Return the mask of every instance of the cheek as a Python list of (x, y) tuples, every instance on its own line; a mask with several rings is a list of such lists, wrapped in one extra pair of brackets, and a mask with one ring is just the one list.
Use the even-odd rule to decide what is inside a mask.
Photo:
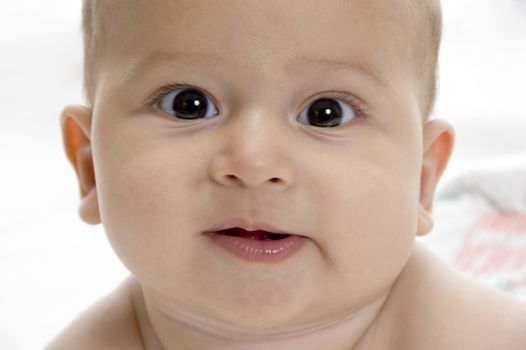
[(348, 170), (350, 175), (339, 179), (340, 183), (345, 184), (345, 190), (333, 192), (331, 210), (325, 213), (330, 223), (331, 239), (327, 241), (327, 248), (333, 252), (334, 260), (339, 262), (339, 275), (347, 277), (352, 285), (362, 286), (362, 291), (382, 290), (389, 286), (400, 272), (409, 257), (416, 232), (416, 223), (418, 203), (418, 188), (419, 178), (417, 168), (409, 169), (393, 164), (364, 160), (353, 162), (354, 166)]
[(167, 142), (141, 142), (140, 135), (129, 135), (121, 134), (119, 141), (114, 143), (99, 144), (104, 150), (98, 160), (97, 177), (102, 180), (97, 183), (101, 216), (107, 236), (116, 253), (127, 268), (138, 277), (147, 282), (150, 278), (169, 279), (161, 275), (169, 272), (173, 273), (177, 266), (175, 256), (179, 264), (189, 257), (192, 244), (190, 230), (196, 228), (190, 225), (195, 208), (199, 206), (195, 194), (196, 180), (194, 174), (203, 174), (202, 170), (196, 169), (201, 166), (190, 153), (172, 151), (179, 149), (181, 145)]

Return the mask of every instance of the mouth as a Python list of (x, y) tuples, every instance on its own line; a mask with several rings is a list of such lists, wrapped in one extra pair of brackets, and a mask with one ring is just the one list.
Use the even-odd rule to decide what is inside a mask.
[(216, 232), (217, 234), (248, 239), (253, 240), (267, 241), (272, 240), (280, 240), (285, 239), (291, 236), (290, 234), (283, 234), (265, 231), (264, 230), (248, 231), (241, 228), (236, 227), (234, 228), (227, 229)]
[(229, 228), (221, 229), (206, 233), (207, 237), (220, 248), (247, 262), (272, 263), (278, 263), (290, 257), (304, 246), (307, 240), (304, 236), (286, 233), (279, 233), (261, 229), (253, 230), (248, 230), (238, 227), (231, 227)]

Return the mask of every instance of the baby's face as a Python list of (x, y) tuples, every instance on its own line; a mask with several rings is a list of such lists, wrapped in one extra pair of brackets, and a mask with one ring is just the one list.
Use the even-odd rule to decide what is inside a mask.
[[(256, 328), (275, 327), (306, 323), (343, 315), (387, 293), (409, 257), (417, 229), (422, 159), (422, 123), (407, 42), (399, 38), (402, 4), (362, 0), (174, 1), (148, 0), (127, 4), (110, 15), (109, 54), (104, 62), (97, 91), (92, 130), (92, 143), (101, 217), (110, 241), (119, 257), (155, 299), (170, 308)], [(274, 232), (293, 234), (292, 244), (300, 243), (293, 253), (260, 252), (248, 258), (223, 247), (210, 233), (224, 224), (254, 230), (271, 227)], [(229, 245), (226, 235), (218, 241)]]

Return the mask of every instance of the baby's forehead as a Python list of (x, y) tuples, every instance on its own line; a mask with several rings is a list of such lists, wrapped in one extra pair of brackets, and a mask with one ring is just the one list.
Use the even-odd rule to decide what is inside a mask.
[[(419, 10), (417, 5), (429, 2), (429, 0), (324, 0), (322, 8), (319, 0), (287, 0), (286, 4), (279, 0), (268, 0), (264, 2), (256, 2), (244, 0), (230, 0), (225, 3), (214, 0), (202, 0), (198, 2), (187, 0), (121, 0), (99, 1), (98, 21), (101, 36), (105, 37), (109, 54), (112, 48), (123, 50), (123, 46), (129, 44), (128, 50), (137, 51), (139, 41), (145, 42), (164, 35), (170, 39), (180, 40), (192, 35), (195, 41), (201, 40), (205, 37), (235, 41), (234, 34), (239, 36), (254, 30), (254, 40), (260, 40), (266, 36), (272, 36), (272, 40), (277, 43), (283, 38), (297, 37), (294, 47), (290, 47), (291, 39), (283, 50), (292, 51), (309, 41), (313, 35), (324, 31), (341, 41), (340, 47), (348, 45), (352, 36), (353, 40), (367, 41), (372, 35), (374, 30), (382, 33), (375, 39), (380, 46), (379, 37), (388, 42), (402, 41), (407, 42), (416, 29), (410, 27), (415, 24)], [(188, 31), (176, 23), (182, 23), (193, 32)], [(225, 51), (229, 47), (221, 43), (221, 51)], [(165, 45), (169, 45), (175, 40), (167, 41)], [(170, 36), (164, 34), (171, 31)], [(177, 37), (178, 30), (182, 34)], [(208, 42), (204, 45), (214, 44)]]
[[(287, 0), (287, 6), (283, 6), (282, 0), (267, 0), (263, 2), (256, 2), (248, 0), (230, 0), (226, 3), (220, 3), (215, 0), (166, 0), (85, 0), (91, 5), (93, 16), (92, 25), (100, 25), (100, 31), (108, 33), (117, 32), (124, 37), (128, 31), (146, 24), (151, 25), (151, 20), (167, 14), (190, 13), (189, 8), (199, 8), (199, 13), (203, 13), (207, 10), (217, 18), (228, 16), (237, 16), (236, 12), (222, 11), (217, 8), (235, 7), (239, 9), (250, 8), (254, 10), (248, 15), (255, 18), (268, 14), (272, 14), (274, 18), (268, 17), (267, 25), (278, 23), (279, 17), (293, 16), (295, 22), (308, 19), (299, 15), (306, 12), (316, 12), (319, 17), (340, 15), (347, 16), (351, 19), (358, 16), (370, 22), (383, 22), (401, 29), (400, 32), (408, 33), (414, 31), (409, 29), (414, 25), (425, 20), (436, 8), (439, 0), (323, 0)], [(173, 21), (184, 21), (187, 19), (176, 15)], [(337, 9), (338, 13), (323, 10), (329, 7)], [(345, 26), (352, 30), (354, 23), (350, 22)], [(390, 37), (395, 33), (391, 31), (383, 34)], [(204, 18), (192, 20), (204, 23)], [(318, 23), (309, 23), (316, 28)], [(119, 26), (125, 22), (126, 26)], [(248, 16), (244, 12), (242, 16)]]
[(101, 57), (121, 66), (142, 52), (154, 51), (164, 47), (184, 51), (207, 51), (219, 56), (231, 57), (249, 62), (252, 54), (275, 58), (275, 62), (292, 54), (312, 56), (316, 53), (343, 59), (350, 57), (372, 66), (382, 75), (381, 69), (375, 60), (385, 64), (404, 66), (405, 72), (400, 72), (399, 76), (414, 77), (413, 71), (418, 64), (417, 59), (426, 55), (428, 40), (422, 36), (423, 29), (438, 0), (324, 0), (322, 7), (319, 0), (268, 0), (264, 1), (230, 0), (223, 2), (211, 0), (97, 0), (94, 20), (99, 44), (105, 50), (95, 49), (102, 52)]

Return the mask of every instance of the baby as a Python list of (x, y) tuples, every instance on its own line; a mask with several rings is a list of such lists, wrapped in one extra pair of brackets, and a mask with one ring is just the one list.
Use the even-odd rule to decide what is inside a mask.
[(476, 283), (445, 265), (414, 239), (431, 231), (434, 192), (453, 148), (454, 132), (447, 122), (429, 118), (435, 95), (435, 76), (441, 29), (441, 12), (438, 0), (85, 0), (84, 10), (86, 106), (66, 106), (61, 118), (65, 151), (77, 174), (81, 191), (80, 217), (89, 224), (103, 224), (112, 247), (132, 275), (112, 293), (82, 315), (46, 349), (251, 350), (343, 350), (526, 349), (526, 306), (502, 293)]

